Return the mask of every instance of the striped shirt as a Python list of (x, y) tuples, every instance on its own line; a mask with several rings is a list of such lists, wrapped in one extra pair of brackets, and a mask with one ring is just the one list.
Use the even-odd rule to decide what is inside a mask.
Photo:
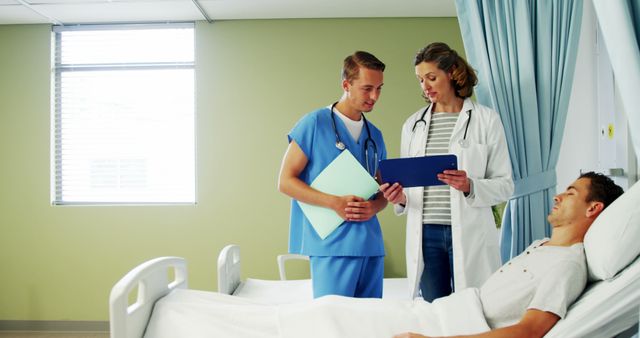
[[(451, 217), (450, 190), (448, 185), (435, 186), (425, 187), (423, 197), (423, 209), (422, 216), (423, 224), (442, 224), (451, 225)], [(429, 127), (425, 151), (427, 156), (445, 154), (449, 154), (449, 143), (451, 136), (459, 115), (459, 113), (436, 112), (432, 114)]]

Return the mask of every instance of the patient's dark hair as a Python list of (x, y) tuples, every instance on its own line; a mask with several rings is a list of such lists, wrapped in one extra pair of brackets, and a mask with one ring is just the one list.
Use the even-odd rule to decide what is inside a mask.
[(588, 178), (590, 181), (589, 193), (585, 201), (590, 202), (595, 201), (602, 202), (605, 208), (609, 205), (624, 192), (622, 188), (614, 183), (610, 178), (602, 174), (593, 172), (588, 172), (581, 174), (579, 178)]

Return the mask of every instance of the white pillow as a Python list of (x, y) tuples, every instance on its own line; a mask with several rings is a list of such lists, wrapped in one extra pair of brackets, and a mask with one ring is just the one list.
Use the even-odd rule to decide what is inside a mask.
[(584, 245), (586, 256), (589, 276), (589, 280), (603, 280), (612, 278), (621, 270), (631, 263), (640, 254), (640, 184), (636, 183), (626, 192), (618, 198), (597, 217), (586, 234), (584, 240)]

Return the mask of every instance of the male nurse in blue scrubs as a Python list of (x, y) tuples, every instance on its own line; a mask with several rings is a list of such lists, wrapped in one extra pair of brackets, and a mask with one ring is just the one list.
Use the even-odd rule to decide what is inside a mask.
[[(385, 208), (387, 202), (380, 192), (368, 200), (355, 196), (337, 196), (324, 193), (310, 187), (311, 182), (343, 151), (347, 148), (371, 175), (377, 177), (377, 160), (386, 159), (386, 148), (380, 130), (367, 120), (364, 115), (372, 110), (381, 93), (385, 65), (370, 53), (358, 51), (344, 59), (342, 74), (342, 84), (343, 94), (339, 101), (309, 113), (301, 118), (288, 135), (289, 144), (283, 160), (278, 183), (278, 189), (292, 198), (290, 224), (289, 252), (309, 256), (314, 296), (333, 295), (368, 298), (382, 298), (384, 249), (381, 230), (376, 214)], [(332, 209), (345, 221), (325, 239), (321, 239), (301, 210), (298, 201)]]

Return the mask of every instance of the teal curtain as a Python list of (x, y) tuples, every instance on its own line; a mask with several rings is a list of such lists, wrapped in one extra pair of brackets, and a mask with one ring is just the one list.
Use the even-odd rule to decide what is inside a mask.
[(630, 135), (636, 155), (640, 157), (640, 96), (638, 92), (640, 85), (640, 0), (593, 0), (594, 7), (605, 45), (608, 52), (615, 79), (617, 89), (620, 94), (622, 104), (626, 113), (630, 131)]
[(476, 89), (477, 100), (499, 112), (505, 129), (512, 165), (515, 188), (514, 194), (507, 204), (502, 222), (501, 253), (503, 262), (523, 251), (532, 241), (550, 235), (550, 228), (546, 217), (552, 207), (556, 188), (556, 177), (555, 170), (563, 134), (573, 79), (581, 23), (583, 2), (579, 0), (456, 0), (458, 18), (468, 61), (478, 72), (479, 83)]
[(633, 26), (633, 30), (635, 33), (636, 41), (639, 46), (640, 46), (640, 1), (636, 0), (627, 0), (627, 1), (633, 22), (632, 21)]

